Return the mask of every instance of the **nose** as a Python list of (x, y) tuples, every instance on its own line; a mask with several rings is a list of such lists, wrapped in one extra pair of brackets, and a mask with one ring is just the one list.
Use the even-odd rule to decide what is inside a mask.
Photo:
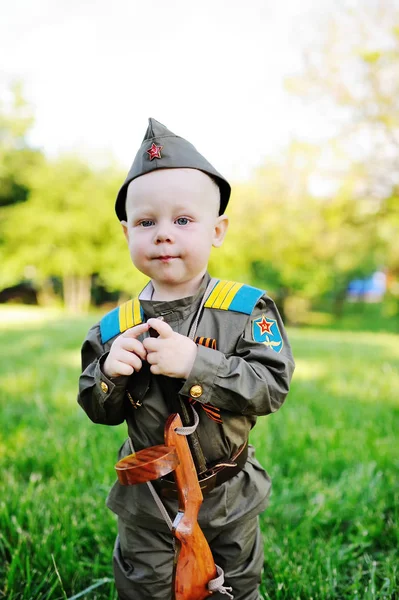
[(159, 244), (167, 242), (173, 242), (173, 235), (171, 229), (171, 225), (168, 223), (159, 223), (159, 224), (155, 233), (155, 244)]

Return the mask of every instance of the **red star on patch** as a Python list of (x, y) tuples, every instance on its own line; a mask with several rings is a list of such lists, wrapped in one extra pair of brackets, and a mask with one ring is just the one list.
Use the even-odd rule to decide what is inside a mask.
[(261, 332), (261, 335), (266, 334), (264, 333), (271, 334), (272, 334), (271, 328), (273, 324), (273, 322), (269, 321), (263, 316), (261, 321), (256, 323), (260, 328)]
[(152, 143), (151, 147), (146, 151), (148, 154), (151, 161), (156, 158), (158, 159), (162, 159), (161, 152), (162, 148), (163, 150), (163, 146), (158, 146), (154, 143)]

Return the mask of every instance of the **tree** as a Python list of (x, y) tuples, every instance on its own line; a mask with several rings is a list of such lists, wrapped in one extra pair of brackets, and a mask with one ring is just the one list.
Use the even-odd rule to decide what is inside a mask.
[(6, 206), (25, 201), (29, 193), (29, 177), (31, 170), (43, 160), (42, 152), (29, 147), (26, 137), (34, 122), (32, 110), (24, 97), (21, 83), (15, 83), (7, 93), (3, 94), (3, 98), (0, 97), (0, 208)]
[(373, 259), (370, 251), (364, 253), (365, 262), (358, 265), (361, 270), (379, 263), (399, 275), (399, 238), (397, 234), (399, 221), (399, 10), (396, 3), (382, 3), (363, 2), (354, 10), (343, 11), (334, 19), (330, 18), (321, 30), (324, 40), (306, 53), (304, 73), (288, 82), (292, 90), (324, 109), (335, 125), (335, 133), (325, 146), (339, 148), (341, 161), (336, 152), (334, 168), (342, 181), (356, 171), (358, 185), (353, 189), (352, 202), (358, 206), (352, 211), (356, 217), (357, 228), (363, 228), (365, 244), (374, 245)]
[[(117, 189), (116, 180), (121, 181), (121, 176), (114, 167), (94, 172), (80, 157), (64, 156), (52, 161), (45, 162), (35, 169), (31, 176), (29, 197), (26, 202), (8, 208), (8, 215), (4, 225), (4, 244), (1, 258), (5, 266), (1, 274), (3, 285), (17, 278), (22, 278), (28, 268), (31, 276), (39, 283), (54, 275), (62, 279), (64, 300), (68, 309), (75, 311), (86, 310), (90, 302), (91, 279), (93, 274), (99, 274), (110, 288), (124, 282), (124, 288), (135, 279), (134, 271), (123, 270), (125, 282), (120, 281), (122, 244), (117, 240), (123, 237), (113, 213), (113, 201)], [(109, 275), (112, 263), (114, 270), (114, 279)]]

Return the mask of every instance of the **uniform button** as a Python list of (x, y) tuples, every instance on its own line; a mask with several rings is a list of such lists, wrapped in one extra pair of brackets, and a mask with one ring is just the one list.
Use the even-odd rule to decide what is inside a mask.
[(102, 380), (100, 385), (103, 392), (103, 393), (107, 393), (108, 391), (108, 385), (103, 381)]
[(202, 395), (203, 391), (203, 389), (201, 385), (195, 384), (197, 385), (193, 385), (190, 389), (190, 394), (192, 398), (198, 398)]

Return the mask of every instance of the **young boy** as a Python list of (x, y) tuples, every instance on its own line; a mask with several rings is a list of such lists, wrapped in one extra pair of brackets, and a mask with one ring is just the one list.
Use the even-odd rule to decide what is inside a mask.
[[(116, 201), (116, 212), (125, 234), (133, 264), (151, 279), (139, 297), (110, 312), (90, 330), (82, 348), (82, 365), (78, 401), (93, 422), (114, 425), (126, 422), (135, 451), (163, 443), (164, 425), (171, 411), (170, 382), (179, 397), (194, 407), (199, 417), (197, 433), (210, 475), (199, 516), (199, 523), (209, 543), (215, 562), (225, 571), (225, 586), (231, 586), (235, 600), (258, 600), (263, 558), (263, 546), (257, 517), (267, 506), (271, 483), (269, 477), (254, 457), (254, 449), (246, 442), (258, 416), (276, 412), (288, 393), (294, 362), (281, 319), (273, 302), (262, 290), (232, 282), (211, 279), (206, 269), (211, 248), (221, 246), (228, 227), (228, 219), (224, 212), (230, 196), (230, 184), (185, 140), (175, 135), (151, 118), (145, 137)], [(124, 487), (117, 482), (108, 496), (107, 506), (118, 515), (118, 532), (114, 553), (114, 574), (119, 597), (124, 600), (170, 600), (174, 550), (171, 534), (146, 484)], [(177, 511), (177, 503), (168, 480), (158, 480), (155, 485), (172, 519)], [(120, 450), (119, 459), (131, 453), (128, 439)], [(212, 595), (215, 600), (223, 598), (222, 592)], [(149, 336), (149, 328), (155, 331), (158, 337)]]

